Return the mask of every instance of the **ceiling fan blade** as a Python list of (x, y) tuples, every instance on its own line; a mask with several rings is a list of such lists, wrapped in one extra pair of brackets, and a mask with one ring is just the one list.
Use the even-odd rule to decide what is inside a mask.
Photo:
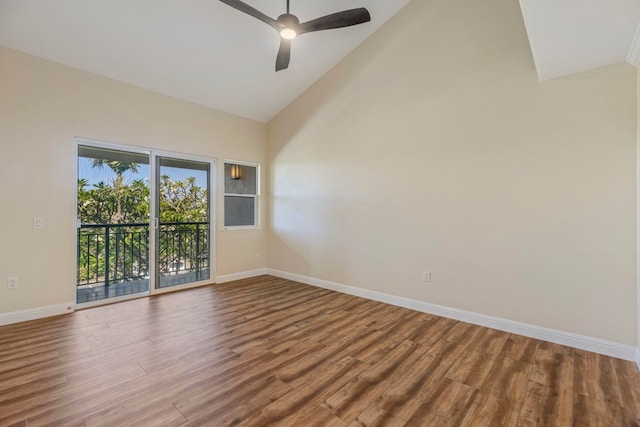
[(291, 48), (291, 40), (281, 38), (280, 48), (279, 49), (276, 60), (276, 72), (284, 69), (288, 68), (290, 60)]
[(300, 34), (317, 31), (346, 27), (356, 25), (367, 22), (371, 20), (370, 14), (366, 8), (357, 8), (328, 15), (303, 23), (298, 26), (297, 33)]
[(266, 23), (271, 26), (279, 32), (282, 26), (274, 19), (273, 19), (256, 9), (239, 0), (219, 0), (222, 2), (234, 8), (255, 18)]

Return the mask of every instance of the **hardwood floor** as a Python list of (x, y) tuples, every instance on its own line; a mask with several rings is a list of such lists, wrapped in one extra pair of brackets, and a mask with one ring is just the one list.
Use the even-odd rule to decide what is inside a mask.
[(354, 297), (267, 276), (84, 310), (68, 315), (0, 327), (0, 426), (226, 426), (544, 426), (640, 426), (640, 374), (633, 363)]

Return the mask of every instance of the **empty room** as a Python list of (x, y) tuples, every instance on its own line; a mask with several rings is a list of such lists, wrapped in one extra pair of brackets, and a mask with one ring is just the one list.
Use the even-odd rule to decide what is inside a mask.
[(640, 289), (638, 281), (638, 125), (640, 121), (640, 4), (635, 0), (104, 0), (0, 0), (0, 407), (0, 426), (593, 426), (640, 426)]

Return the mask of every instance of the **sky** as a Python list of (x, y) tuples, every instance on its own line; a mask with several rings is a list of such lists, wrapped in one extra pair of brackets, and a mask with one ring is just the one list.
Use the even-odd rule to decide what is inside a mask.
[[(115, 172), (107, 166), (99, 167), (92, 167), (92, 158), (82, 157), (78, 157), (78, 178), (87, 180), (90, 187), (103, 181), (107, 184), (111, 184), (116, 176)], [(173, 181), (183, 180), (190, 177), (196, 178), (196, 186), (207, 188), (206, 182), (207, 176), (207, 172), (200, 170), (195, 170), (172, 167), (161, 166), (161, 174), (168, 174)], [(148, 164), (139, 164), (137, 173), (130, 171), (123, 172), (124, 181), (126, 185), (137, 179), (142, 179), (149, 183), (150, 175), (150, 168)]]

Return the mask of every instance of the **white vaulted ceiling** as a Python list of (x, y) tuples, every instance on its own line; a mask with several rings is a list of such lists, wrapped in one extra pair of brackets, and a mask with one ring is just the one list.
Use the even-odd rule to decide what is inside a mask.
[(639, 59), (629, 58), (630, 53), (640, 20), (640, 0), (520, 0), (534, 60), (540, 80), (544, 80), (626, 61), (635, 62)]
[[(290, 69), (276, 73), (274, 69), (280, 37), (271, 27), (216, 0), (0, 0), (0, 45), (171, 96), (266, 123), (407, 4), (410, 0), (291, 0), (291, 11), (304, 21), (349, 8), (366, 7), (371, 12), (372, 22), (357, 26), (302, 35), (294, 41)], [(631, 49), (640, 19), (640, 0), (520, 0), (538, 76), (543, 80), (624, 61), (640, 65), (640, 41)], [(285, 11), (287, 0), (244, 0), (250, 5), (274, 18)]]
[[(324, 15), (351, 8), (366, 7), (372, 15), (371, 22), (352, 27), (305, 34), (294, 40), (289, 69), (275, 73), (275, 60), (279, 45), (279, 35), (273, 28), (216, 0), (0, 0), (0, 45), (168, 95), (234, 114), (264, 122), (268, 121), (349, 53), (406, 4), (410, 0), (291, 0), (291, 11), (304, 22)], [(275, 19), (286, 11), (286, 0), (244, 0), (250, 5)]]

